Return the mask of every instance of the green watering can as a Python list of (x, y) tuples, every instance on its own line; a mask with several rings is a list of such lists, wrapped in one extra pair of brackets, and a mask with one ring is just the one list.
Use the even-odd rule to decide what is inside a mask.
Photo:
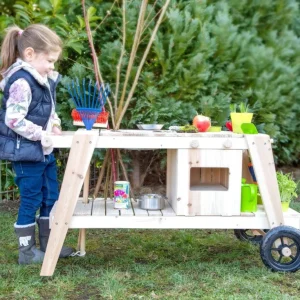
[(257, 210), (257, 196), (258, 186), (255, 184), (247, 184), (245, 178), (242, 178), (241, 193), (241, 212), (256, 212)]

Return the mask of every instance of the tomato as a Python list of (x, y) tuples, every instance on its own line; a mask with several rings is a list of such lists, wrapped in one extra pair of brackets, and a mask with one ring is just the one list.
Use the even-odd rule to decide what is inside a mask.
[(227, 121), (225, 125), (226, 127), (229, 131), (233, 131), (232, 124), (232, 122), (231, 121)]

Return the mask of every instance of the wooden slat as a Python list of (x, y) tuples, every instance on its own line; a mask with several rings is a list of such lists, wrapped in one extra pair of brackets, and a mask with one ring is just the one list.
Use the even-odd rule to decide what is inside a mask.
[(57, 205), (57, 201), (56, 201), (51, 211), (50, 212), (49, 221), (49, 225), (50, 229), (52, 227), (52, 223), (54, 219), (54, 217), (56, 210)]
[(83, 215), (91, 215), (92, 213), (92, 205), (93, 203), (91, 199), (90, 200), (88, 203), (85, 203), (83, 198), (79, 198), (76, 204), (76, 205), (73, 216), (74, 215), (78, 216)]
[[(129, 136), (100, 136), (98, 141), (97, 148), (111, 148), (134, 149), (178, 149), (180, 146), (180, 149), (191, 149), (191, 142), (198, 138), (199, 144), (198, 149), (215, 149), (224, 150), (224, 143), (226, 143), (229, 138), (212, 138), (200, 137), (196, 138), (190, 137), (165, 137)], [(231, 138), (232, 144), (231, 149), (247, 149), (247, 147), (244, 139), (240, 138)], [(180, 145), (178, 142), (180, 139)]]
[(165, 208), (162, 210), (161, 211), (163, 216), (176, 216), (176, 214), (172, 208), (169, 202), (167, 201), (169, 200), (165, 200)]
[(220, 177), (221, 169), (219, 168), (213, 168), (212, 171), (212, 183), (219, 184), (220, 184), (221, 180)]
[(167, 197), (171, 197), (172, 191), (172, 173), (174, 173), (174, 171), (172, 169), (172, 158), (173, 152), (174, 154), (176, 150), (167, 149), (167, 165), (166, 182), (166, 193)]
[(244, 135), (247, 141), (252, 162), (263, 203), (271, 228), (285, 224), (284, 223), (283, 212), (282, 212), (280, 196), (276, 175), (276, 171), (275, 166), (270, 138), (268, 135), (260, 134), (255, 135)]
[(154, 216), (162, 216), (162, 211), (160, 210), (147, 210), (148, 212), (149, 217)]
[(230, 169), (228, 168), (224, 168), (220, 169), (220, 179), (221, 185), (225, 187), (227, 190), (229, 187), (229, 177)]
[[(166, 228), (180, 229), (178, 228), (187, 229), (246, 229), (269, 229), (269, 223), (266, 214), (262, 215), (252, 214), (254, 215), (248, 217), (242, 216), (222, 217), (224, 216), (197, 216), (193, 217), (179, 216), (174, 217), (172, 216), (146, 216), (122, 217), (109, 216), (103, 217), (97, 217), (83, 216), (73, 217), (70, 227), (73, 228), (136, 228), (159, 229)], [(285, 225), (291, 226), (300, 229), (299, 219), (300, 221), (300, 215), (289, 215), (285, 213), (284, 215)]]
[[(201, 168), (201, 180), (200, 182), (204, 184), (208, 184), (212, 182), (212, 168)], [(199, 164), (201, 167), (202, 162), (200, 160)]]
[[(139, 131), (139, 135), (133, 131), (127, 132), (124, 130), (120, 130), (116, 132), (108, 130), (101, 130), (99, 140), (95, 147), (101, 149), (106, 148), (115, 148), (130, 149), (134, 148), (139, 149), (179, 149), (179, 145), (181, 149), (187, 149), (191, 147), (191, 143), (194, 139), (199, 141), (199, 149), (224, 149), (224, 143), (229, 140), (232, 144), (231, 149), (247, 149), (247, 145), (242, 134), (235, 134), (227, 132), (213, 133), (180, 134), (172, 132), (166, 132), (163, 136), (159, 133), (148, 131)], [(51, 139), (55, 148), (70, 148), (72, 143), (74, 132), (66, 131), (60, 136), (52, 134)], [(177, 143), (180, 138), (180, 145)], [(80, 129), (77, 131), (85, 131)]]
[(121, 130), (101, 130), (100, 135), (101, 136), (132, 136), (136, 137), (140, 136), (151, 137), (155, 137), (159, 136), (166, 137), (191, 137), (195, 138), (199, 137), (214, 138), (243, 138), (243, 134), (238, 134), (231, 132), (227, 131), (215, 132), (209, 132), (187, 133), (179, 133), (174, 131), (164, 130), (156, 131), (158, 130), (141, 130), (123, 129)]
[(89, 167), (84, 180), (83, 191), (83, 202), (87, 203), (89, 199), (88, 200), (89, 193), (89, 189), (90, 173), (90, 165)]
[(51, 276), (54, 272), (57, 261), (67, 233), (72, 216), (73, 215), (77, 200), (92, 157), (98, 137), (99, 131), (90, 130), (92, 131), (77, 131), (74, 136), (67, 164), (55, 213), (52, 227), (40, 275), (43, 276)]
[(92, 216), (105, 216), (105, 199), (103, 198), (96, 198), (93, 203)]
[(126, 217), (130, 216), (134, 216), (134, 215), (131, 203), (133, 201), (132, 199), (129, 203), (130, 207), (127, 209), (119, 209), (120, 213), (121, 216), (125, 216)]
[(203, 184), (199, 185), (191, 186), (190, 191), (227, 191), (227, 188), (219, 184)]
[(133, 201), (132, 200), (132, 205), (135, 217), (136, 216), (148, 216), (148, 214), (147, 210), (140, 209), (138, 205), (138, 200), (137, 202)]
[(113, 199), (106, 199), (106, 216), (117, 216), (121, 215), (119, 213), (119, 209), (115, 209), (114, 206), (114, 204)]

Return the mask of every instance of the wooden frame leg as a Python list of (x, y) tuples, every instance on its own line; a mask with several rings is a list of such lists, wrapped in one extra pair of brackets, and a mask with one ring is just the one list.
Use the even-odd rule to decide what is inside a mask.
[[(86, 253), (85, 249), (86, 237), (86, 230), (85, 228), (81, 228), (79, 231), (78, 244), (78, 249), (80, 252), (79, 256), (84, 256)], [(89, 165), (87, 173), (85, 177), (83, 188), (83, 203), (88, 203), (89, 189), (90, 171), (90, 167)]]
[(61, 248), (62, 248), (75, 207), (91, 160), (92, 155), (94, 151), (99, 134), (99, 132), (93, 130), (89, 131), (83, 130), (78, 130), (74, 135), (66, 168), (57, 205), (52, 224), (49, 240), (44, 259), (40, 275), (43, 276), (52, 276), (54, 272)]
[(282, 225), (284, 225), (284, 220), (281, 205), (280, 195), (278, 185), (275, 166), (272, 149), (270, 137), (264, 134), (259, 134), (255, 135), (245, 135), (246, 140), (248, 144), (248, 147), (256, 177), (266, 214), (267, 215), (270, 227), (271, 228)]

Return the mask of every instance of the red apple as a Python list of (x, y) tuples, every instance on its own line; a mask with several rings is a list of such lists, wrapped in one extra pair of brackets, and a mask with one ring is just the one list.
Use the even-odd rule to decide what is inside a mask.
[(193, 121), (193, 125), (197, 127), (199, 132), (205, 132), (210, 128), (211, 124), (210, 118), (202, 115), (198, 115), (194, 117)]

